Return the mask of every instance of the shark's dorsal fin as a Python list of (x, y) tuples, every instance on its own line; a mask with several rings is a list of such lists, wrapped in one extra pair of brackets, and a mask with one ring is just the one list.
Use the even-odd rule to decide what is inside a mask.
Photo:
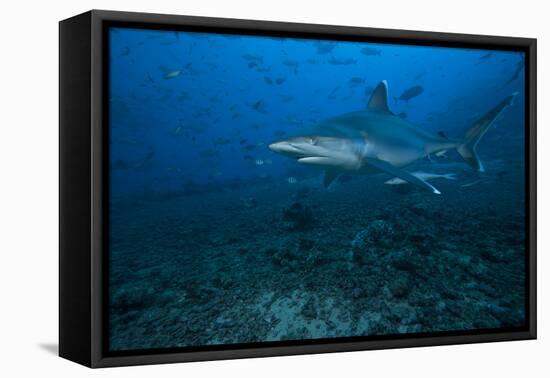
[(377, 86), (374, 90), (367, 104), (367, 108), (371, 110), (381, 111), (393, 114), (389, 108), (388, 101), (388, 89), (386, 80), (382, 80)]

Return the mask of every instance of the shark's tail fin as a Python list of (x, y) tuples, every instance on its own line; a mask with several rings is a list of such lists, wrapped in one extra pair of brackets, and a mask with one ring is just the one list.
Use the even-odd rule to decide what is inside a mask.
[(466, 130), (463, 143), (457, 147), (457, 151), (462, 157), (471, 167), (480, 172), (484, 171), (483, 165), (476, 153), (476, 147), (479, 141), (494, 122), (497, 117), (501, 114), (504, 109), (513, 104), (513, 101), (518, 92), (515, 92), (501, 101), (499, 104), (489, 111), (474, 123), (471, 127)]

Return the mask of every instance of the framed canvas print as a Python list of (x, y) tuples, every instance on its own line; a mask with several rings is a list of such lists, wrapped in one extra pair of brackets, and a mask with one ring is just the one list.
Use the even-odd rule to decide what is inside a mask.
[(92, 11), (60, 22), (60, 356), (94, 367), (529, 339), (536, 338), (535, 172), (536, 42), (528, 39), (102, 11)]

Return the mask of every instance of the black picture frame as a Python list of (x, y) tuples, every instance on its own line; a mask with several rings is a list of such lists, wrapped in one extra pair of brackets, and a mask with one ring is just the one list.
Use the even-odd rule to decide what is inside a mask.
[[(60, 22), (59, 83), (60, 167), (59, 284), (59, 355), (89, 367), (101, 367), (257, 357), (455, 344), (536, 339), (536, 60), (536, 39), (397, 30), (199, 17), (93, 10)], [(526, 327), (519, 329), (506, 329), (372, 337), (360, 337), (282, 342), (122, 352), (109, 352), (107, 346), (108, 293), (107, 280), (108, 178), (108, 98), (106, 81), (108, 77), (107, 30), (109, 26), (119, 26), (173, 30), (197, 30), (215, 32), (356, 41), (385, 42), (407, 44), (523, 51), (525, 55), (525, 100), (526, 228)]]

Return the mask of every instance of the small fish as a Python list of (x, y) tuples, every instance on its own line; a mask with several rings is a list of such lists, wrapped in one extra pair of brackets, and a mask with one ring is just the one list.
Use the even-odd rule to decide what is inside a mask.
[(479, 58), (479, 61), (483, 62), (488, 60), (488, 59), (492, 57), (493, 53), (492, 52), (488, 52), (490, 53), (487, 53), (483, 55)]
[(260, 100), (259, 100), (252, 105), (253, 109), (260, 113), (265, 114), (267, 114), (267, 111), (265, 110), (265, 106), (263, 102)]
[(211, 109), (206, 107), (202, 107), (200, 108), (194, 109), (192, 116), (195, 118), (203, 117), (208, 116), (211, 114)]
[(299, 64), (297, 61), (291, 60), (286, 60), (282, 63), (293, 70), (294, 74), (297, 74), (298, 70)]
[(518, 79), (520, 74), (524, 67), (524, 58), (523, 54), (519, 57), (521, 57), (520, 61), (517, 62), (516, 65), (514, 72), (512, 76), (501, 88), (502, 88), (515, 81)]
[[(410, 174), (424, 181), (427, 181), (440, 178), (450, 180), (456, 180), (456, 174), (452, 173), (446, 174), (441, 174), (429, 173), (418, 171)], [(385, 184), (392, 185), (398, 185), (407, 183), (405, 180), (395, 177), (391, 179), (386, 181)]]
[(374, 48), (370, 47), (366, 47), (360, 50), (360, 51), (363, 55), (368, 56), (380, 56), (381, 54), (381, 50), (379, 49)]
[(190, 100), (192, 98), (187, 92), (183, 91), (182, 91), (180, 95), (176, 97), (176, 100), (180, 102), (187, 101), (185, 100)]
[(130, 55), (130, 48), (126, 46), (126, 47), (123, 48), (120, 54), (122, 56), (126, 56)]
[(325, 54), (329, 53), (337, 46), (337, 42), (323, 42), (319, 41), (314, 43), (316, 50), (317, 54)]
[(199, 156), (203, 158), (211, 158), (219, 156), (219, 152), (215, 150), (210, 149), (206, 149), (199, 152)]
[(182, 130), (183, 129), (181, 125), (178, 126), (174, 129), (172, 130), (172, 134), (176, 136), (180, 134)]
[(273, 83), (272, 79), (266, 76), (265, 75), (264, 80), (265, 82), (270, 85), (273, 85)]
[(268, 72), (270, 71), (270, 67), (258, 67), (256, 70), (257, 72), (262, 73)]
[(249, 139), (243, 138), (241, 138), (239, 142), (240, 145), (244, 145), (247, 141)]
[(333, 65), (347, 65), (356, 64), (358, 60), (350, 58), (346, 59), (339, 59), (332, 57), (334, 58), (329, 59), (328, 62), (329, 63)]
[(365, 79), (360, 77), (352, 77), (349, 81), (350, 86), (356, 86), (365, 82)]
[(422, 86), (416, 85), (405, 90), (398, 98), (394, 97), (395, 102), (396, 101), (400, 100), (405, 101), (409, 101), (409, 100), (418, 96), (424, 92), (424, 88)]
[(183, 72), (180, 70), (175, 70), (171, 71), (168, 71), (164, 73), (163, 78), (167, 80), (168, 79), (172, 79), (178, 77)]
[(256, 159), (254, 163), (256, 163), (254, 164), (260, 166), (264, 165), (264, 161), (261, 159)]
[(287, 180), (287, 182), (290, 184), (295, 184), (297, 183), (297, 179), (296, 178), (291, 176), (292, 177), (288, 177)]
[(276, 84), (279, 85), (283, 84), (286, 80), (287, 79), (281, 78), (277, 78), (275, 81)]
[(263, 57), (259, 55), (245, 54), (241, 56), (243, 57), (242, 58), (248, 61), (264, 62), (263, 61)]
[(218, 145), (222, 145), (229, 144), (231, 142), (228, 138), (218, 137), (213, 139), (213, 144)]

